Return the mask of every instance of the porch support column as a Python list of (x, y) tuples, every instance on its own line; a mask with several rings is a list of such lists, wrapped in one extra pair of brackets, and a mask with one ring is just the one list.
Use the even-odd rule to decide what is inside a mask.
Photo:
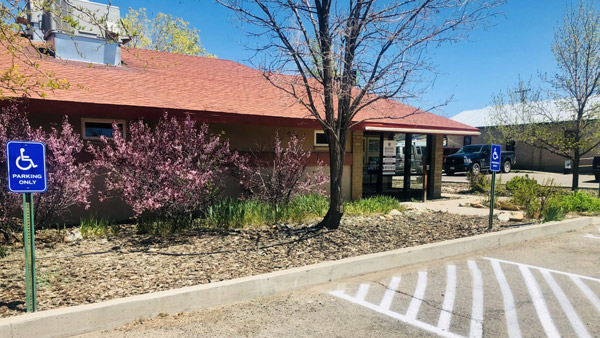
[(430, 171), (429, 173), (430, 177), (428, 180), (428, 189), (427, 194), (429, 199), (441, 198), (442, 178), (443, 145), (443, 135), (432, 135), (432, 140), (430, 156)]
[(352, 158), (351, 181), (351, 200), (359, 200), (362, 198), (363, 160), (363, 131), (352, 131), (352, 152), (353, 156)]

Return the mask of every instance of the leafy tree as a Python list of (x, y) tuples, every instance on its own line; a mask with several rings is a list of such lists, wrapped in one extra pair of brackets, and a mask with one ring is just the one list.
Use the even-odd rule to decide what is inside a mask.
[(287, 147), (283, 147), (278, 132), (274, 139), (274, 160), (266, 160), (258, 154), (253, 154), (248, 161), (240, 161), (238, 168), (240, 182), (249, 197), (264, 201), (272, 205), (288, 204), (295, 196), (303, 194), (325, 194), (321, 186), (327, 182), (320, 163), (314, 172), (307, 172), (307, 162), (311, 155), (311, 150), (304, 150), (304, 139), (299, 139), (297, 135), (291, 133)]
[(196, 55), (212, 57), (216, 57), (215, 55), (207, 53), (200, 43), (199, 30), (189, 26), (189, 22), (171, 15), (159, 12), (154, 18), (149, 19), (144, 8), (137, 10), (130, 8), (122, 22), (125, 32), (130, 35), (131, 39), (129, 46), (137, 48), (147, 49), (189, 55)]
[[(28, 39), (22, 37), (28, 33), (29, 24), (26, 19), (31, 10), (27, 5), (27, 0), (5, 0), (0, 3), (0, 53), (10, 55), (11, 61), (9, 65), (4, 65), (0, 71), (0, 99), (15, 93), (26, 96), (36, 95), (43, 97), (46, 90), (65, 89), (69, 87), (69, 83), (53, 72), (41, 68), (38, 61), (42, 54), (38, 48), (43, 49), (43, 46), (35, 45)], [(33, 1), (37, 7), (50, 11), (54, 11), (53, 5), (56, 1), (48, 0)]]
[(90, 145), (89, 151), (94, 155), (94, 163), (96, 168), (105, 172), (105, 192), (100, 195), (102, 199), (114, 196), (121, 197), (133, 210), (139, 223), (156, 220), (169, 222), (172, 230), (186, 226), (206, 208), (217, 195), (223, 183), (222, 178), (232, 164), (238, 161), (240, 155), (230, 150), (228, 142), (222, 141), (220, 137), (209, 133), (207, 124), (199, 126), (188, 114), (185, 119), (179, 119), (165, 114), (154, 128), (139, 120), (129, 124), (127, 140), (124, 138), (117, 124), (113, 124), (113, 139), (109, 140), (105, 137), (101, 137), (101, 146)]
[(562, 26), (556, 29), (552, 50), (557, 66), (557, 73), (549, 75), (545, 74), (540, 75), (542, 86), (534, 87), (530, 82), (519, 80), (516, 86), (494, 96), (493, 101), (495, 108), (490, 120), (498, 129), (502, 138), (516, 141), (547, 150), (572, 161), (572, 189), (577, 191), (579, 178), (579, 165), (582, 157), (594, 150), (600, 143), (600, 100), (595, 96), (600, 94), (600, 14), (594, 7), (592, 2), (580, 1), (578, 5), (567, 9)]
[[(344, 210), (342, 195), (342, 174), (349, 129), (361, 122), (356, 115), (381, 99), (404, 99), (415, 97), (419, 92), (416, 84), (428, 66), (424, 56), (428, 46), (462, 38), (465, 32), (488, 18), (492, 7), (502, 2), (501, 0), (478, 1), (432, 0), (403, 1), (361, 0), (340, 1), (334, 0), (216, 0), (239, 15), (240, 21), (249, 24), (245, 27), (251, 36), (257, 37), (257, 55), (264, 56), (263, 73), (271, 83), (296, 99), (320, 124), (329, 142), (330, 174), (330, 204), (328, 212), (318, 227), (338, 228)], [(377, 118), (397, 118), (382, 110)]]

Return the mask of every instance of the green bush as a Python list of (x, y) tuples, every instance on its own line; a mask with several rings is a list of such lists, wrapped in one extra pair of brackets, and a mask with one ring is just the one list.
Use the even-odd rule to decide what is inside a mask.
[(0, 259), (5, 257), (9, 255), (10, 254), (10, 250), (5, 246), (4, 245), (0, 245)]
[(594, 213), (600, 212), (600, 198), (594, 196), (586, 192), (580, 191), (574, 191), (567, 195), (559, 197), (552, 201), (553, 205), (559, 206), (566, 212)]
[(469, 183), (471, 192), (475, 192), (482, 193), (490, 192), (491, 188), (491, 180), (485, 175), (481, 173), (476, 174), (470, 173), (472, 172), (467, 172), (467, 176)]
[(527, 174), (523, 177), (519, 176), (513, 178), (506, 183), (506, 189), (511, 195), (510, 202), (525, 207), (526, 216), (530, 218), (536, 218), (540, 215), (541, 205), (538, 199), (538, 194), (540, 190), (540, 186), (535, 179), (531, 178)]
[(116, 235), (119, 229), (117, 225), (112, 225), (110, 221), (106, 218), (89, 217), (80, 221), (80, 228), (81, 234), (83, 238), (106, 237), (110, 235)]
[(564, 219), (565, 215), (563, 208), (557, 205), (550, 205), (542, 211), (542, 218), (543, 222), (559, 221), (560, 220)]

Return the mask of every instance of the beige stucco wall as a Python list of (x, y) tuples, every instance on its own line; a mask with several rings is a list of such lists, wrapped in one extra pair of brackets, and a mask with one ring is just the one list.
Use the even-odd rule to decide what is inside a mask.
[[(315, 129), (311, 128), (295, 128), (258, 125), (215, 124), (209, 126), (212, 133), (223, 133), (224, 138), (228, 139), (232, 148), (242, 152), (253, 151), (273, 152), (273, 144), (275, 133), (278, 132), (283, 145), (285, 146), (289, 140), (290, 134), (294, 134), (301, 138), (304, 138), (304, 149), (309, 150), (314, 154), (318, 154), (319, 159), (327, 163), (329, 155), (328, 152), (328, 147), (314, 146), (314, 135)], [(342, 184), (343, 196), (345, 200), (350, 200), (352, 193), (351, 178), (352, 170), (352, 166), (347, 163), (344, 168)], [(239, 195), (240, 191), (239, 185), (231, 179), (228, 179), (226, 194), (230, 196), (235, 196)], [(346, 154), (352, 154), (351, 141), (351, 137), (348, 138), (346, 149)], [(327, 165), (322, 168), (328, 176), (329, 174), (329, 169)], [(308, 166), (307, 170), (315, 170), (319, 167), (313, 166)], [(324, 189), (329, 192), (329, 184), (324, 184)]]

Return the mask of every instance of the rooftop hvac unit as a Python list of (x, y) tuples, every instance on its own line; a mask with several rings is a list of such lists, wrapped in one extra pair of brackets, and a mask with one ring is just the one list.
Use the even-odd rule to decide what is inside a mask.
[(105, 39), (111, 37), (118, 37), (120, 32), (119, 24), (120, 20), (120, 12), (118, 7), (110, 5), (81, 0), (56, 0), (51, 3), (50, 8), (44, 11), (44, 15), (42, 21), (42, 28), (45, 38), (54, 33), (61, 33), (91, 38), (100, 38)]

